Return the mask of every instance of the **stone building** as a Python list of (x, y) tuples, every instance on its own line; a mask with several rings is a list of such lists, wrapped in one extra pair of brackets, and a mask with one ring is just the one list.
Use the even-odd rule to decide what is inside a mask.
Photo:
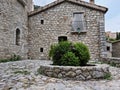
[(28, 48), (27, 50), (28, 45), (27, 41), (28, 31), (28, 15), (27, 13), (31, 11), (32, 11), (33, 8), (31, 7), (33, 6), (31, 2), (33, 1), (31, 0), (0, 0), (0, 58), (7, 58), (11, 57), (11, 53), (12, 55), (13, 53), (19, 55), (23, 58), (27, 58), (27, 56)]
[[(13, 53), (20, 55), (24, 58), (39, 59), (49, 59), (48, 53), (52, 44), (60, 42), (62, 40), (67, 40), (73, 42), (81, 42), (85, 43), (88, 47), (90, 51), (91, 55), (91, 59), (95, 60), (99, 60), (101, 56), (102, 57), (105, 56), (106, 48), (106, 42), (104, 26), (105, 22), (104, 16), (107, 11), (107, 8), (102, 6), (96, 5), (94, 2), (94, 0), (90, 0), (90, 2), (86, 2), (82, 0), (58, 0), (36, 10), (32, 11), (32, 0), (28, 0), (27, 4), (24, 0), (12, 0), (10, 3), (10, 0), (2, 0), (2, 3), (0, 0), (0, 4), (4, 3), (3, 7), (0, 5), (0, 9), (3, 9), (3, 13), (1, 11), (0, 17), (0, 19), (6, 19), (1, 21), (0, 20), (0, 24), (3, 24), (0, 28), (1, 29), (0, 34), (1, 41), (0, 42), (0, 57), (9, 55)], [(1, 14), (7, 14), (5, 18), (4, 15), (2, 18), (1, 17), (2, 15)], [(4, 2), (8, 1), (8, 3)], [(29, 6), (28, 4), (29, 1)], [(28, 14), (26, 13), (29, 12)]]
[(107, 31), (106, 33), (105, 33), (107, 38), (110, 39), (108, 38), (112, 39), (116, 39), (117, 35), (116, 32)]
[(112, 57), (112, 42), (108, 41), (106, 43), (106, 57), (108, 57), (108, 58)]
[(120, 58), (120, 40), (117, 41), (112, 43), (112, 55), (113, 57), (117, 57)]

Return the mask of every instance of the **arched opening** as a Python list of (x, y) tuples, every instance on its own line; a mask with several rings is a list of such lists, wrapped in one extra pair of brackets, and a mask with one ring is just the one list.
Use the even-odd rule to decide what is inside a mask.
[(67, 41), (67, 37), (65, 36), (62, 36), (58, 37), (58, 39), (59, 42), (66, 41)]
[(16, 29), (16, 45), (20, 45), (20, 30), (18, 29)]

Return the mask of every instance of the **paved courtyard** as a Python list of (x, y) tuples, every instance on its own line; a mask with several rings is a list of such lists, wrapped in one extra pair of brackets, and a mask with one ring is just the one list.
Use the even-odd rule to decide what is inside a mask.
[(49, 64), (53, 62), (49, 61), (41, 60), (22, 60), (24, 61), (10, 62), (4, 63), (0, 63), (0, 90), (120, 90), (120, 69), (115, 67), (111, 67), (110, 65), (110, 71), (112, 74), (112, 80), (102, 80), (94, 81), (96, 80), (90, 81), (74, 81), (68, 80), (68, 81), (60, 79), (53, 78), (44, 76), (42, 75), (38, 75), (37, 70), (40, 66), (41, 65), (45, 64)]

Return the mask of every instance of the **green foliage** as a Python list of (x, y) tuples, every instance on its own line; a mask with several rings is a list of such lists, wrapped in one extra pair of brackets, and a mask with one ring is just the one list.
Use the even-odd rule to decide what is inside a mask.
[(37, 9), (41, 6), (36, 5), (34, 5), (34, 9)]
[(65, 66), (79, 66), (79, 58), (75, 56), (76, 55), (72, 52), (68, 52), (64, 54), (61, 59), (61, 64)]
[(104, 75), (104, 79), (111, 80), (112, 79), (112, 75), (109, 73), (107, 73)]
[(60, 42), (60, 43), (56, 45), (53, 49), (54, 49), (53, 52), (53, 57), (52, 55), (53, 63), (53, 64), (58, 65), (63, 65), (61, 63), (61, 59), (63, 55), (69, 51), (70, 51), (70, 49), (71, 43), (69, 42)]
[(49, 52), (49, 57), (53, 57), (55, 50), (55, 48), (58, 46), (56, 45), (51, 45), (51, 50)]
[(40, 67), (39, 69), (38, 67), (37, 72), (38, 74), (42, 74), (43, 73)]
[(4, 59), (0, 59), (0, 64), (1, 62), (5, 62), (16, 61), (21, 60), (21, 57), (19, 55), (15, 55), (15, 54), (10, 57), (12, 58)]
[(65, 42), (61, 42), (55, 45), (53, 45), (51, 46), (51, 50), (49, 52), (49, 56), (52, 57), (53, 63), (55, 65), (63, 65), (68, 66), (66, 65), (71, 66), (80, 66), (78, 65), (82, 66), (86, 65), (88, 61), (90, 58), (89, 50), (88, 50), (87, 46), (82, 43), (79, 43), (73, 44), (69, 42), (63, 41)]
[(114, 62), (110, 62), (109, 65), (115, 67), (118, 65)]
[(109, 38), (109, 39), (110, 42), (114, 42), (118, 40), (111, 38)]
[(116, 35), (116, 40), (120, 40), (120, 32), (117, 32)]
[(76, 54), (75, 55), (79, 57), (80, 63), (79, 61), (80, 65), (81, 66), (85, 66), (89, 60), (90, 58), (90, 54), (88, 49), (87, 46), (82, 43), (76, 43), (74, 46), (75, 49), (72, 51)]
[(16, 61), (21, 60), (21, 57), (19, 55), (15, 55), (15, 54), (8, 60), (12, 61)]
[(120, 33), (119, 31), (118, 37), (120, 40)]

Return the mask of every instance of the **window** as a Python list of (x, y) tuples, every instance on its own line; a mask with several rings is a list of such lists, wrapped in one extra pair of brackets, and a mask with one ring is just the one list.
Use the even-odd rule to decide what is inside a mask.
[(20, 45), (20, 30), (18, 29), (16, 29), (16, 45)]
[(65, 36), (62, 36), (58, 37), (58, 39), (59, 42), (63, 41), (67, 41), (67, 37)]
[(84, 17), (84, 13), (80, 12), (82, 13), (74, 13), (73, 15), (73, 19), (72, 26), (74, 31), (80, 32), (84, 30), (85, 30), (85, 26), (84, 23), (85, 25)]
[(43, 52), (43, 48), (40, 48), (40, 52)]
[(110, 47), (108, 45), (107, 47), (107, 51), (110, 51)]
[(44, 20), (41, 20), (41, 24), (44, 24)]

